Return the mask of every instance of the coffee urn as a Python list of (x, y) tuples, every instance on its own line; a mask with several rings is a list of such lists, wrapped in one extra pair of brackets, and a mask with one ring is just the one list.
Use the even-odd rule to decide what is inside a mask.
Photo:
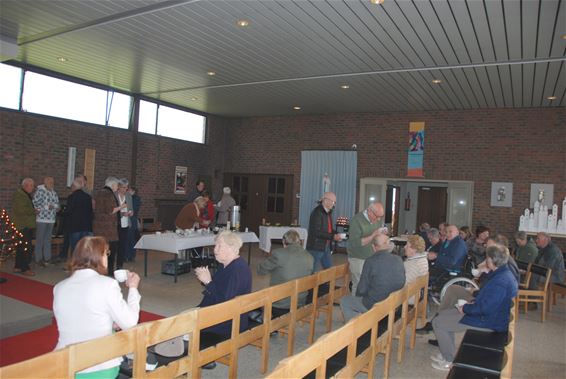
[(232, 207), (232, 208), (230, 216), (230, 222), (234, 230), (239, 231), (240, 225), (240, 206), (236, 205)]

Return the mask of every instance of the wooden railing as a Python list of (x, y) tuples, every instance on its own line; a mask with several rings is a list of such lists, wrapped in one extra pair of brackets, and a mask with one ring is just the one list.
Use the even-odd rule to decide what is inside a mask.
[[(79, 371), (127, 354), (133, 354), (132, 376), (136, 378), (152, 378), (175, 377), (186, 374), (190, 377), (200, 377), (202, 366), (214, 361), (229, 365), (229, 377), (235, 378), (237, 374), (239, 349), (249, 344), (260, 346), (262, 353), (260, 370), (263, 374), (267, 370), (270, 333), (278, 330), (288, 333), (288, 355), (293, 354), (295, 338), (296, 323), (303, 318), (309, 322), (309, 342), (313, 339), (317, 305), (332, 304), (335, 298), (335, 291), (339, 291), (339, 297), (344, 296), (346, 289), (334, 286), (337, 279), (344, 283), (347, 276), (348, 268), (346, 264), (280, 285), (268, 288), (215, 305), (202, 308), (196, 308), (168, 318), (141, 324), (133, 328), (101, 338), (77, 344), (22, 362), (0, 368), (0, 378), (71, 378)], [(189, 342), (183, 355), (160, 367), (153, 371), (146, 371), (147, 351), (157, 344), (184, 335), (189, 335)], [(201, 339), (204, 329), (228, 321), (232, 322), (230, 338), (203, 346)], [(264, 312), (263, 323), (254, 325), (246, 330), (240, 332), (240, 315), (261, 307)], [(273, 303), (287, 297), (291, 298), (290, 314), (271, 319)], [(301, 306), (298, 302), (299, 293), (312, 292), (312, 302)], [(328, 293), (319, 297), (318, 290), (322, 283), (331, 283)], [(332, 325), (332, 312), (327, 312), (327, 329)]]

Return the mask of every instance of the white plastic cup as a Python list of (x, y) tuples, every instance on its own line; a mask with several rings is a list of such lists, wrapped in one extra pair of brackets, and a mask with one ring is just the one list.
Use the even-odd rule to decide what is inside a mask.
[(464, 299), (458, 299), (457, 302), (458, 307), (460, 307), (468, 303), (468, 301)]
[(245, 233), (248, 233), (249, 230), (247, 226), (245, 229)]
[(114, 275), (115, 279), (119, 282), (124, 282), (127, 280), (128, 276), (128, 270), (124, 269), (114, 270)]

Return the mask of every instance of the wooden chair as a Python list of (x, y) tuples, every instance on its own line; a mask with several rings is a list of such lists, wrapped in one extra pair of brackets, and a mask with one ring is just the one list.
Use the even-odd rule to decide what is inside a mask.
[[(291, 335), (294, 331), (295, 326), (292, 322), (293, 316), (297, 309), (298, 295), (295, 291), (296, 284), (295, 281), (290, 281), (285, 283), (267, 288), (267, 294), (269, 301), (267, 306), (271, 311), (272, 315), (270, 319), (266, 319), (264, 314), (264, 322), (266, 322), (268, 327), (268, 336), (272, 333), (281, 331), (282, 334), (287, 334), (287, 356), (291, 356), (293, 349)], [(265, 343), (265, 353), (262, 357), (261, 371), (263, 375), (267, 371), (269, 356), (269, 348), (270, 340), (268, 337), (266, 343), (262, 338), (252, 342), (252, 345), (263, 349)], [(275, 317), (273, 315), (273, 304), (286, 298), (290, 298), (290, 307), (288, 313)], [(292, 332), (288, 332), (291, 327)]]
[[(346, 261), (346, 263), (335, 267), (335, 283), (333, 299), (334, 302), (333, 305), (338, 305), (341, 298), (351, 293), (349, 288), (350, 280), (350, 276), (349, 265)], [(317, 318), (319, 313), (326, 313), (328, 318), (328, 315), (331, 310), (329, 304), (323, 304), (318, 306), (317, 313)], [(339, 316), (343, 313), (338, 312)]]
[[(318, 289), (318, 295), (315, 299), (313, 295), (313, 302), (315, 302), (315, 315), (317, 319), (320, 312), (326, 313), (326, 332), (330, 332), (332, 330), (332, 326), (334, 303), (334, 297), (336, 278), (336, 268), (335, 266), (317, 273)], [(310, 342), (314, 339), (315, 327), (315, 323), (312, 323), (309, 338)], [(321, 288), (325, 288), (329, 288), (327, 293), (321, 293)]]
[[(395, 336), (399, 341), (397, 355), (397, 362), (401, 364), (404, 354), (407, 329), (411, 332), (410, 349), (414, 348), (416, 341), (416, 325), (420, 310), (425, 306), (426, 308), (426, 291), (428, 287), (428, 273), (427, 275), (419, 276), (414, 282), (407, 285), (407, 299), (404, 305), (407, 304), (406, 316), (403, 326)], [(413, 305), (408, 303), (413, 302)]]
[[(392, 303), (389, 298), (376, 304), (367, 312), (351, 320), (350, 323), (353, 323), (353, 339), (348, 346), (348, 352), (346, 366), (336, 374), (336, 378), (351, 378), (361, 371), (367, 372), (368, 378), (374, 378), (375, 359), (377, 354), (378, 328), (379, 322), (389, 316), (389, 309)], [(359, 339), (369, 332), (371, 332), (370, 337), (370, 343), (364, 345), (360, 343)]]
[[(525, 314), (528, 310), (528, 303), (541, 303), (541, 321), (545, 322), (545, 314), (548, 306), (549, 300), (548, 292), (552, 271), (550, 268), (533, 264), (531, 264), (531, 273), (544, 277), (544, 284), (535, 290), (525, 289), (519, 289), (518, 296), (518, 306), (515, 307), (516, 311), (516, 317), (518, 317), (518, 309), (521, 303), (524, 303)], [(538, 278), (536, 277), (531, 277), (531, 280)]]
[(312, 274), (312, 275), (295, 280), (296, 287), (294, 288), (297, 295), (304, 292), (311, 292), (312, 296), (312, 301), (307, 301), (303, 306), (297, 306), (297, 310), (293, 315), (291, 324), (289, 328), (289, 333), (291, 341), (291, 345), (293, 350), (296, 331), (295, 332), (296, 324), (299, 322), (304, 321), (309, 323), (309, 329), (313, 333), (309, 333), (308, 342), (311, 345), (313, 341), (316, 305), (316, 300), (318, 297), (318, 274)]
[[(232, 322), (232, 340), (234, 340), (234, 348), (232, 352), (229, 356), (225, 356), (217, 360), (219, 362), (229, 366), (229, 378), (237, 378), (238, 360), (239, 349), (255, 342), (261, 341), (259, 345), (262, 357), (261, 359), (262, 365), (261, 370), (266, 371), (268, 358), (269, 340), (270, 335), (269, 328), (271, 317), (271, 309), (269, 295), (269, 287), (265, 289), (245, 295), (237, 297), (237, 315)], [(263, 323), (259, 324), (255, 323), (250, 323), (249, 328), (240, 332), (240, 315), (246, 313), (259, 308), (263, 308)]]
[[(138, 336), (138, 342), (142, 347), (140, 353), (146, 352), (148, 348), (162, 342), (187, 334), (189, 335), (189, 340), (193, 339), (197, 333), (196, 324), (198, 309), (195, 308), (175, 316), (143, 324), (144, 328), (140, 332)], [(189, 343), (189, 349), (186, 354), (164, 366), (159, 367), (153, 371), (145, 373), (144, 377), (152, 378), (177, 377), (191, 372), (193, 365), (194, 354), (191, 352)], [(134, 359), (134, 377), (140, 377), (140, 371), (145, 372), (145, 360), (138, 359)]]
[[(562, 283), (551, 283), (550, 286), (550, 291), (552, 295), (552, 305), (556, 305), (557, 303), (557, 295), (561, 295), (562, 297), (566, 296), (566, 284)], [(549, 311), (550, 309), (550, 301), (549, 303)]]
[(69, 372), (68, 368), (69, 364), (69, 347), (63, 349), (54, 351), (31, 359), (6, 366), (0, 368), (0, 378), (37, 378), (39, 377), (48, 379), (55, 378), (64, 378), (69, 376)]
[(516, 261), (518, 267), (521, 272), (521, 276), (523, 280), (519, 282), (519, 288), (526, 289), (528, 289), (529, 284), (531, 276), (531, 267), (532, 263), (520, 261)]
[(512, 368), (514, 352), (516, 320), (515, 314), (516, 314), (515, 310), (518, 306), (518, 301), (517, 297), (513, 300), (513, 304), (510, 311), (510, 319), (508, 331), (508, 339), (509, 341), (505, 347), (506, 362), (501, 372), (501, 379), (511, 379), (512, 375)]
[(68, 373), (68, 377), (74, 377), (76, 373), (100, 363), (132, 353), (134, 354), (134, 363), (133, 372), (135, 377), (145, 377), (145, 367), (147, 356), (147, 352), (143, 344), (138, 343), (138, 333), (143, 331), (146, 326), (143, 324), (133, 328), (103, 337), (68, 346), (69, 350)]
[[(224, 359), (221, 363), (228, 363), (229, 366), (235, 362), (233, 352), (237, 351), (236, 346), (238, 331), (234, 328), (236, 319), (239, 328), (239, 312), (238, 308), (240, 301), (237, 297), (228, 301), (198, 309), (196, 323), (196, 330), (189, 342), (189, 350), (193, 355), (191, 371), (194, 377), (201, 378), (201, 367), (211, 362), (216, 361), (224, 357), (228, 357), (232, 360), (228, 362)], [(203, 329), (220, 324), (227, 321), (232, 321), (231, 337), (226, 339), (219, 338), (212, 346), (203, 346), (201, 350), (201, 341)]]
[[(428, 299), (428, 283), (424, 287), (421, 294), (422, 298), (421, 298), (419, 303), (418, 318), (420, 318), (423, 326), (427, 323), (427, 319)], [(427, 274), (427, 280), (430, 280), (430, 276), (431, 275)]]
[(316, 342), (299, 353), (280, 361), (275, 370), (265, 377), (271, 379), (278, 378), (282, 379), (311, 377), (314, 371), (316, 378), (324, 378), (328, 376), (326, 371), (328, 359), (346, 347), (353, 338), (354, 323), (352, 322), (332, 332), (321, 336)]

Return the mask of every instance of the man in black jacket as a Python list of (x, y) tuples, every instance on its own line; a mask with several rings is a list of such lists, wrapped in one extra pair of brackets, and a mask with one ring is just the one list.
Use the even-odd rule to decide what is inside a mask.
[(321, 199), (319, 204), (311, 213), (309, 223), (307, 243), (307, 249), (314, 259), (313, 273), (322, 269), (326, 269), (332, 267), (331, 256), (331, 241), (341, 241), (340, 237), (336, 232), (332, 224), (332, 210), (336, 203), (336, 195), (332, 192), (326, 192)]
[(93, 214), (92, 197), (84, 191), (85, 184), (84, 179), (77, 177), (73, 182), (71, 187), (72, 193), (67, 200), (67, 208), (66, 210), (69, 234), (69, 238), (71, 253), (72, 254), (77, 243), (85, 236), (93, 236), (92, 227)]

